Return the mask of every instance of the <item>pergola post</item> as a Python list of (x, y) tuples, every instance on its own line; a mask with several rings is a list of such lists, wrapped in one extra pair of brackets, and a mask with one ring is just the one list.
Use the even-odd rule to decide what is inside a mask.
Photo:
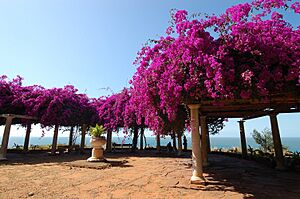
[(194, 184), (205, 184), (205, 181), (203, 175), (203, 171), (202, 158), (200, 142), (199, 125), (199, 111), (200, 105), (198, 104), (191, 104), (187, 106), (190, 108), (191, 114), (191, 118), (192, 138), (192, 156), (194, 169), (193, 172), (191, 179), (191, 183)]
[(207, 147), (207, 123), (206, 116), (200, 116), (201, 135), (201, 146), (202, 156), (203, 166), (208, 166), (208, 162)]
[(156, 147), (158, 152), (161, 150), (160, 145), (160, 134), (157, 134), (156, 136), (156, 140), (157, 142)]
[(182, 133), (180, 133), (182, 132), (178, 133), (178, 154), (179, 156), (182, 155)]
[(210, 139), (209, 130), (207, 130), (207, 153), (210, 153), (211, 152), (211, 148)]
[(143, 142), (144, 134), (144, 127), (141, 128), (140, 139), (140, 150), (143, 150), (144, 146), (143, 145), (144, 140)]
[(28, 151), (30, 137), (31, 129), (31, 123), (28, 123), (27, 125), (25, 138), (24, 142), (24, 146), (23, 151), (26, 152)]
[(133, 131), (133, 135), (132, 146), (131, 150), (134, 151), (137, 149), (138, 134), (139, 128), (136, 126), (135, 126)]
[(272, 133), (273, 140), (274, 144), (275, 154), (276, 162), (277, 164), (276, 169), (281, 170), (285, 169), (284, 168), (284, 161), (283, 152), (280, 135), (279, 130), (278, 122), (277, 119), (277, 115), (275, 114), (269, 114), (270, 118)]
[(240, 129), (240, 134), (241, 144), (242, 156), (243, 158), (247, 158), (247, 147), (245, 133), (244, 127), (244, 123), (245, 121), (243, 120), (239, 120), (241, 121), (238, 121)]
[(106, 147), (106, 151), (110, 152), (112, 149), (112, 132), (113, 131), (109, 130), (107, 132), (107, 140)]
[(57, 146), (58, 135), (59, 125), (55, 125), (54, 131), (53, 138), (52, 142), (51, 155), (55, 155), (56, 150)]
[(0, 160), (6, 160), (7, 149), (9, 140), (10, 129), (11, 127), (12, 121), (14, 117), (12, 116), (7, 116), (6, 118), (6, 122), (4, 132), (3, 134), (1, 147), (0, 152)]
[(176, 142), (176, 135), (175, 131), (172, 131), (172, 135), (171, 136), (173, 143), (173, 150), (176, 151), (177, 151)]
[(82, 125), (81, 139), (80, 152), (83, 153), (84, 153), (85, 143), (85, 138), (87, 129), (87, 125), (85, 124)]
[(74, 127), (72, 126), (71, 125), (69, 137), (69, 141), (68, 152), (70, 153), (73, 147), (73, 135)]

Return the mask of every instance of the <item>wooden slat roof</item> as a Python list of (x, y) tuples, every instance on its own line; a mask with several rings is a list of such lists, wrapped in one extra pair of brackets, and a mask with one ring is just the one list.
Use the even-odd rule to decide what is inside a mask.
[(230, 118), (236, 118), (251, 119), (264, 116), (271, 114), (288, 113), (300, 112), (300, 100), (299, 96), (295, 95), (296, 96), (275, 96), (266, 100), (267, 99), (254, 99), (244, 100), (240, 99), (236, 100), (204, 100), (200, 102), (200, 108), (199, 110), (201, 115), (205, 115), (209, 117)]

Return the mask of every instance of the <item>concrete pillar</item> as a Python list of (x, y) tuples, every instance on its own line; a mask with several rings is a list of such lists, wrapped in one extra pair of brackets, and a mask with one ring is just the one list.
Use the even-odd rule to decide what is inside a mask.
[(87, 129), (87, 125), (85, 124), (82, 125), (81, 139), (80, 152), (83, 153), (84, 153), (85, 143), (85, 138)]
[(2, 139), (2, 142), (0, 150), (0, 160), (6, 160), (7, 149), (8, 145), (9, 139), (10, 130), (13, 118), (13, 116), (7, 116), (6, 118), (6, 122), (4, 131)]
[(160, 145), (160, 134), (157, 134), (156, 137), (157, 144), (156, 147), (158, 152), (161, 150)]
[(201, 135), (201, 146), (202, 156), (203, 166), (208, 166), (208, 160), (207, 143), (207, 123), (206, 116), (200, 116)]
[(55, 125), (53, 138), (51, 151), (51, 155), (55, 155), (56, 150), (57, 146), (58, 135), (59, 125)]
[(283, 152), (280, 135), (279, 130), (279, 128), (276, 114), (271, 114), (270, 117), (271, 127), (272, 131), (272, 135), (274, 144), (275, 154), (276, 162), (277, 164), (276, 169), (281, 170), (285, 169), (284, 168), (284, 161)]
[(247, 147), (245, 133), (244, 127), (244, 123), (245, 121), (243, 120), (239, 120), (241, 121), (238, 121), (240, 129), (240, 134), (241, 144), (242, 156), (243, 158), (247, 158)]
[(194, 184), (205, 184), (205, 180), (203, 176), (203, 171), (202, 158), (200, 142), (199, 125), (199, 111), (200, 105), (198, 104), (191, 104), (187, 106), (190, 108), (191, 114), (191, 119), (192, 139), (192, 149), (193, 169), (194, 167), (193, 173), (191, 179), (191, 183)]
[(144, 129), (142, 126), (140, 136), (140, 150), (143, 150), (144, 146), (143, 145), (144, 140), (143, 142), (144, 134)]
[(31, 124), (29, 124), (31, 123), (27, 124), (26, 135), (25, 134), (24, 146), (23, 151), (26, 152), (28, 151), (29, 142), (30, 138), (31, 128)]
[(178, 133), (178, 154), (179, 156), (182, 155), (182, 133)]
[(113, 131), (109, 130), (107, 132), (107, 140), (106, 147), (106, 151), (110, 152), (112, 149), (112, 132)]
[(68, 153), (69, 151), (70, 153), (73, 147), (73, 137), (74, 127), (72, 126), (70, 130), (69, 139)]

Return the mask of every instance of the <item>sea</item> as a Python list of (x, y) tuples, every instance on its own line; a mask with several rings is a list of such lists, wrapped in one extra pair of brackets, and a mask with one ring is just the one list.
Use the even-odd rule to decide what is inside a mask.
[[(218, 137), (210, 136), (211, 148), (215, 148), (219, 149), (221, 148), (226, 149), (230, 149), (234, 147), (240, 148), (240, 137)], [(281, 137), (282, 144), (287, 147), (289, 151), (300, 152), (300, 137)], [(52, 137), (30, 137), (29, 145), (52, 145)], [(10, 136), (8, 148), (13, 148), (17, 145), (23, 146), (24, 142), (24, 137), (16, 137)], [(127, 144), (132, 143), (132, 138), (130, 137), (125, 138), (121, 136), (119, 137), (113, 137), (113, 142), (120, 144), (123, 143)], [(156, 147), (156, 139), (153, 135), (153, 137), (146, 137), (146, 146), (151, 147)], [(250, 146), (253, 148), (259, 148), (259, 145), (255, 142), (253, 138), (249, 137), (245, 139), (247, 139), (247, 147)], [(166, 146), (169, 142), (173, 143), (170, 137), (166, 136), (165, 138), (161, 138), (161, 146)], [(68, 137), (58, 137), (58, 144), (67, 145), (69, 141), (68, 142)], [(191, 137), (187, 137), (187, 144), (188, 148), (191, 148)], [(90, 146), (90, 138), (88, 135), (86, 138), (86, 146)], [(80, 145), (80, 137), (78, 137), (75, 143)], [(139, 139), (138, 140), (138, 146), (140, 146)], [(2, 140), (2, 137), (0, 137), (0, 140)], [(144, 141), (144, 147), (145, 145), (145, 139)]]

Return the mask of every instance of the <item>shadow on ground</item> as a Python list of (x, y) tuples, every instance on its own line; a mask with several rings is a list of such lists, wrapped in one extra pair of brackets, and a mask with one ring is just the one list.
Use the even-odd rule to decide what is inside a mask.
[[(73, 167), (81, 167), (95, 169), (103, 169), (111, 167), (125, 167), (134, 169), (135, 163), (129, 158), (134, 157), (145, 157), (152, 158), (160, 163), (154, 166), (168, 167), (167, 162), (178, 162), (178, 164), (171, 163), (173, 168), (176, 165), (174, 169), (183, 170), (184, 174), (175, 174), (173, 181), (179, 182), (167, 187), (171, 189), (188, 190), (194, 191), (199, 190), (213, 193), (219, 191), (233, 194), (230, 198), (234, 198), (237, 193), (243, 194), (244, 198), (293, 198), (300, 198), (300, 174), (295, 172), (279, 171), (262, 165), (255, 162), (238, 158), (214, 154), (209, 155), (210, 166), (204, 168), (204, 172), (207, 182), (206, 186), (192, 185), (187, 181), (191, 175), (192, 165), (190, 152), (186, 152), (179, 158), (175, 154), (167, 153), (157, 153), (154, 151), (145, 151), (132, 153), (128, 151), (115, 151), (117, 152), (105, 153), (108, 162), (86, 164), (86, 159), (90, 156), (90, 152), (83, 154), (78, 154), (74, 153), (68, 154), (63, 154), (56, 156), (49, 156), (46, 152), (35, 154), (31, 153), (25, 154), (18, 154), (8, 153), (8, 161), (0, 162), (0, 167), (6, 165), (31, 164), (55, 163)], [(166, 164), (163, 163), (165, 158)]]
[[(85, 160), (89, 158), (92, 150), (86, 150), (85, 153), (73, 152), (69, 154), (65, 153), (54, 155), (49, 155), (50, 151), (30, 151), (26, 153), (19, 152), (15, 153), (12, 152), (7, 154), (7, 161), (0, 161), (0, 165), (23, 164), (30, 164), (53, 163), (57, 163), (70, 162), (78, 160)], [(117, 150), (112, 152), (105, 152), (105, 157), (110, 158), (119, 159), (133, 157), (151, 157), (172, 158), (178, 158), (179, 156), (174, 152), (158, 152), (150, 150), (139, 151), (123, 150)], [(183, 154), (179, 157), (184, 158), (191, 158), (191, 151), (183, 152)]]
[(190, 186), (190, 188), (206, 191), (229, 191), (242, 193), (245, 198), (283, 198), (300, 198), (300, 174), (295, 172), (282, 171), (278, 171), (269, 167), (267, 167), (252, 161), (220, 155), (209, 155), (210, 165), (204, 169), (205, 175), (207, 182), (206, 186)]

